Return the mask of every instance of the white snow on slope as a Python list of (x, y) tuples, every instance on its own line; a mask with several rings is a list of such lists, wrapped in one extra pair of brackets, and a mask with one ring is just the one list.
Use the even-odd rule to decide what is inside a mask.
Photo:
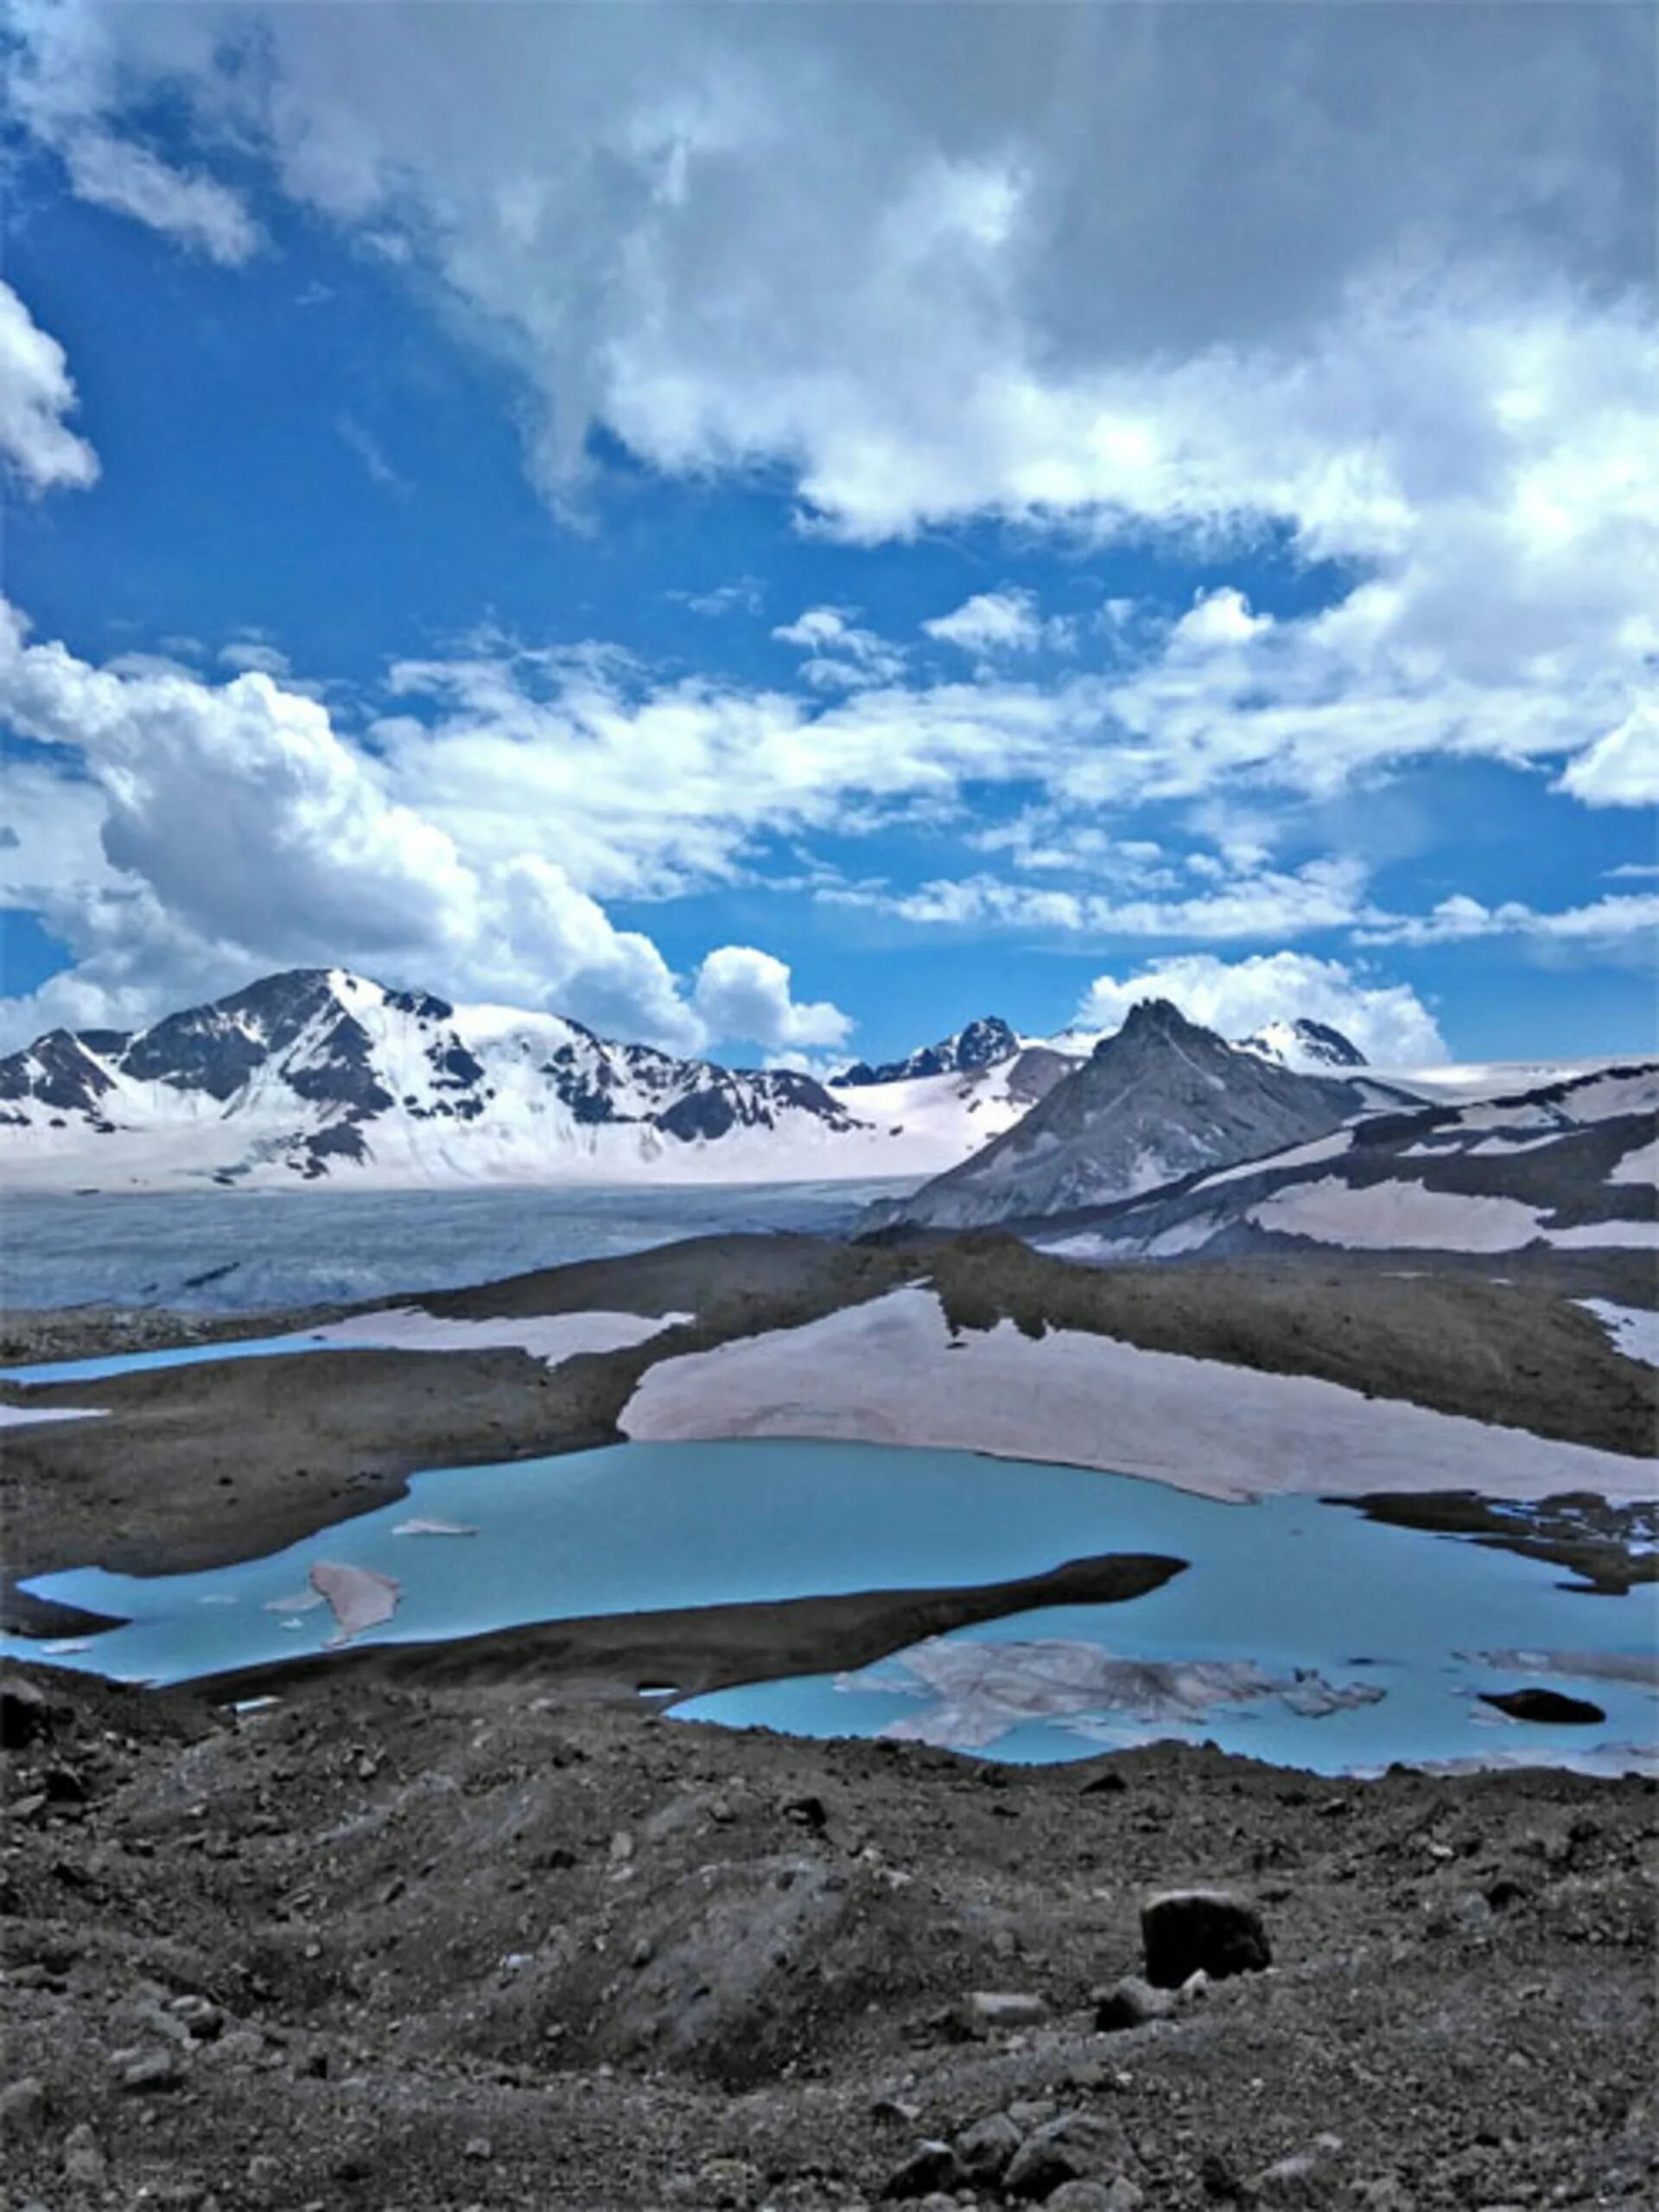
[(1053, 1331), (1033, 1341), (1008, 1321), (952, 1339), (936, 1294), (908, 1287), (791, 1331), (774, 1332), (653, 1365), (623, 1411), (619, 1426), (632, 1439), (662, 1441), (759, 1436), (816, 1438), (974, 1450), (1004, 1458), (1058, 1461), (1154, 1479), (1234, 1501), (1285, 1492), (1354, 1496), (1374, 1491), (1467, 1490), (1523, 1500), (1577, 1489), (1614, 1498), (1659, 1496), (1659, 1462), (1564, 1443), (1357, 1392), (1315, 1378), (1274, 1374), (1137, 1348), (1084, 1332)]
[(1227, 1183), (1248, 1178), (1269, 1167), (1275, 1172), (1338, 1158), (1351, 1148), (1354, 1132), (1349, 1128), (1344, 1128), (1308, 1142), (1257, 1160), (1248, 1161), (1205, 1176), (1194, 1188), (1205, 1192)]
[(435, 1353), (518, 1349), (552, 1367), (581, 1355), (626, 1349), (696, 1317), (687, 1313), (648, 1316), (594, 1310), (546, 1316), (502, 1317), (472, 1319), (437, 1317), (416, 1306), (360, 1314), (307, 1332), (307, 1342), (321, 1341), (341, 1349), (358, 1347)]
[(1264, 1230), (1358, 1249), (1425, 1249), (1489, 1252), (1518, 1249), (1537, 1240), (1541, 1234), (1536, 1209), (1510, 1198), (1443, 1193), (1403, 1179), (1357, 1187), (1328, 1177), (1272, 1193), (1249, 1209), (1246, 1217)]
[(1659, 1311), (1624, 1306), (1608, 1300), (1594, 1298), (1577, 1301), (1601, 1322), (1617, 1350), (1627, 1357), (1659, 1368)]
[(1329, 1177), (1274, 1192), (1249, 1209), (1246, 1217), (1264, 1230), (1357, 1249), (1415, 1249), (1483, 1252), (1516, 1250), (1538, 1241), (1562, 1249), (1642, 1248), (1659, 1242), (1659, 1226), (1650, 1223), (1618, 1220), (1555, 1228), (1545, 1224), (1539, 1210), (1511, 1198), (1438, 1192), (1403, 1179), (1355, 1186)]
[(108, 1408), (82, 1408), (56, 1406), (49, 1408), (29, 1408), (0, 1402), (0, 1427), (18, 1427), (56, 1421), (106, 1417)]
[(1659, 1139), (1656, 1139), (1624, 1154), (1608, 1174), (1606, 1181), (1615, 1184), (1641, 1185), (1659, 1182)]

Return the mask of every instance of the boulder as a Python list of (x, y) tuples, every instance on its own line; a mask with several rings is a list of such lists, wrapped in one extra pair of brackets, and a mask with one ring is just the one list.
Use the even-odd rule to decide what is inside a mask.
[(1200, 1969), (1214, 1980), (1266, 1968), (1271, 1962), (1271, 1950), (1262, 1917), (1254, 1906), (1232, 1893), (1220, 1890), (1191, 1889), (1164, 1892), (1151, 1898), (1142, 1906), (1141, 1920), (1147, 1980), (1159, 1989), (1177, 1990)]

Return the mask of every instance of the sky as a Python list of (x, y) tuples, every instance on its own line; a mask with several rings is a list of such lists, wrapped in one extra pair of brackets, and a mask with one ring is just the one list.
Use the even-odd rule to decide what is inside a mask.
[(816, 1068), (896, 1053), (993, 1012), (1031, 1034), (1111, 1023), (1154, 991), (1231, 1035), (1297, 1014), (1334, 1022), (1384, 1064), (1652, 1050), (1659, 902), (1659, 348), (1656, 348), (1656, 10), (1650, 6), (1150, 4), (424, 4), (13, 0), (1, 299), (0, 1048), (56, 1026), (129, 1027), (283, 967), (337, 963), (455, 999), (546, 1007), (675, 1050)]

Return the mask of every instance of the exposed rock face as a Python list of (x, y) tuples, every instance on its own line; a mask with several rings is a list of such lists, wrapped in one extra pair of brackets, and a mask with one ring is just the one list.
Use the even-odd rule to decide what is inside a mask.
[(1551, 1725), (1596, 1725), (1606, 1720), (1605, 1710), (1592, 1701), (1543, 1688), (1526, 1688), (1510, 1692), (1482, 1694), (1482, 1701), (1519, 1720)]
[(1053, 1087), (1013, 1128), (909, 1198), (875, 1211), (872, 1221), (959, 1228), (1057, 1213), (1134, 1196), (1205, 1167), (1221, 1167), (1326, 1135), (1368, 1106), (1368, 1096), (1345, 1082), (1292, 1073), (1190, 1022), (1166, 1001), (1147, 1001), (1135, 1007), (1121, 1030), (1096, 1046), (1093, 1056)]
[(1194, 1889), (1165, 1892), (1148, 1900), (1141, 1911), (1147, 1980), (1156, 1989), (1178, 1989), (1195, 1974), (1204, 1972), (1213, 1980), (1263, 1969), (1271, 1964), (1271, 1950), (1261, 1916), (1255, 1907), (1228, 1891)]
[[(1316, 1144), (1293, 1143), (1287, 1151), (1192, 1178), (1173, 1188), (1082, 1212), (1064, 1225), (1067, 1256), (1107, 1260), (1246, 1252), (1294, 1245), (1479, 1252), (1519, 1251), (1532, 1243), (1635, 1249), (1651, 1241), (1659, 1205), (1651, 1165), (1659, 1106), (1659, 1061), (1621, 1064), (1465, 1104), (1390, 1107), (1388, 1089), (1371, 1077), (1355, 1077), (1351, 1089), (1382, 1109)], [(1032, 1114), (1019, 1134), (1038, 1126)]]
[(972, 1021), (953, 1035), (912, 1052), (904, 1059), (873, 1065), (863, 1061), (855, 1062), (832, 1079), (838, 1089), (872, 1086), (950, 1072), (970, 1072), (1013, 1058), (1020, 1049), (1018, 1038), (1003, 1019), (988, 1015)]

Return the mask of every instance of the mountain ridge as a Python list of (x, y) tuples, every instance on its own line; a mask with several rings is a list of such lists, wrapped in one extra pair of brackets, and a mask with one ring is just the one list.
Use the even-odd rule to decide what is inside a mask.
[(869, 1226), (971, 1227), (1131, 1197), (1189, 1173), (1326, 1135), (1377, 1102), (1370, 1086), (1286, 1070), (1189, 1020), (1167, 1000), (1148, 999), (1134, 1005), (1126, 1020), (1008, 1131), (906, 1200), (887, 1202), (872, 1210)]

